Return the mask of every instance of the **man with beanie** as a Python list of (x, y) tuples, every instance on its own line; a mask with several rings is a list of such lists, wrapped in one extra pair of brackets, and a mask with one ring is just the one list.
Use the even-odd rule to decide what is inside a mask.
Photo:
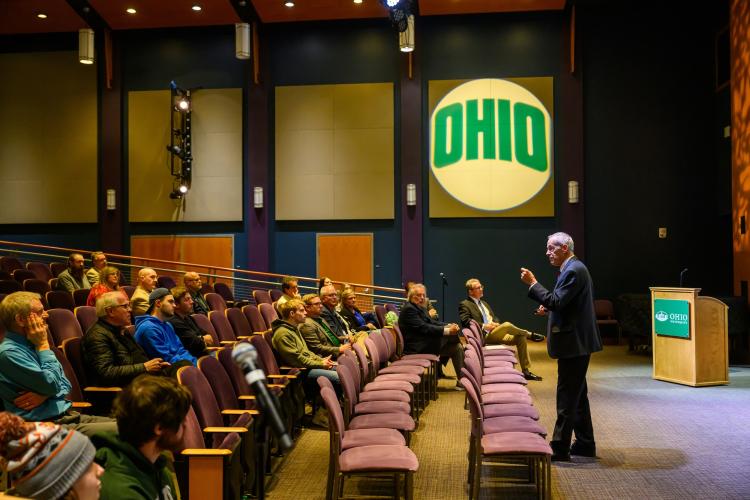
[(145, 315), (136, 317), (136, 322), (135, 340), (145, 351), (150, 358), (160, 358), (171, 365), (166, 371), (174, 377), (178, 368), (182, 366), (196, 365), (197, 359), (186, 350), (176, 333), (173, 326), (167, 321), (174, 316), (175, 304), (174, 297), (167, 288), (157, 288), (149, 294), (149, 306)]
[(16, 292), (5, 297), (0, 305), (0, 318), (6, 330), (6, 334), (0, 346), (0, 396), (4, 409), (31, 421), (47, 421), (73, 428), (87, 435), (100, 431), (111, 430), (116, 431), (116, 424), (112, 419), (82, 414), (71, 410), (72, 404), (67, 398), (72, 386), (64, 373), (63, 368), (49, 344), (46, 320), (48, 316), (42, 305), (38, 294), (27, 292)]
[(163, 377), (156, 377), (145, 374), (138, 377), (116, 397), (113, 407), (113, 413), (120, 429), (119, 435), (108, 433), (97, 434), (92, 440), (97, 449), (96, 462), (104, 468), (101, 495), (103, 499), (148, 499), (176, 500), (180, 496), (175, 477), (171, 471), (167, 452), (177, 453), (183, 449), (183, 441), (185, 418), (191, 404), (191, 396), (188, 390), (171, 379)]
[(7, 470), (12, 487), (7, 493), (11, 495), (43, 500), (54, 500), (65, 497), (76, 498), (80, 500), (99, 499), (100, 477), (103, 471), (101, 467), (93, 462), (95, 453), (94, 447), (87, 437), (80, 433), (49, 422), (25, 422), (22, 418), (7, 412), (0, 412), (0, 456), (7, 464)]

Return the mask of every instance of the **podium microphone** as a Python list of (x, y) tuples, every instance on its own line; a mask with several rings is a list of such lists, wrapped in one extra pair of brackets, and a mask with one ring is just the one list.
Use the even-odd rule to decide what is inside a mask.
[(440, 272), (439, 274), (441, 278), (443, 283), (446, 285), (448, 284), (447, 280), (447, 276), (444, 273)]
[(232, 357), (234, 361), (242, 370), (245, 376), (247, 382), (253, 390), (261, 409), (262, 414), (267, 417), (282, 449), (287, 450), (292, 448), (293, 442), (286, 430), (283, 419), (281, 417), (276, 400), (269, 392), (266, 383), (265, 375), (262, 369), (258, 368), (255, 363), (257, 359), (257, 351), (251, 344), (245, 343), (239, 343), (233, 348)]
[(685, 274), (688, 270), (688, 268), (684, 268), (681, 272), (680, 275), (679, 287), (683, 287), (684, 277)]

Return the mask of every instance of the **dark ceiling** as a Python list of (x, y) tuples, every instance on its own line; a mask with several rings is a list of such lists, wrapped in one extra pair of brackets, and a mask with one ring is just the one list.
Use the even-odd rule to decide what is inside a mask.
[[(295, 0), (295, 7), (286, 7), (283, 0), (0, 0), (0, 35), (61, 32), (73, 32), (88, 26), (96, 29), (106, 26), (114, 30), (222, 25), (227, 25), (242, 21), (258, 20), (263, 23), (353, 19), (387, 17), (387, 9), (377, 0), (363, 0), (358, 5), (352, 0)], [(418, 3), (419, 15), (447, 15), (548, 10), (559, 10), (565, 7), (566, 0), (412, 0)], [(128, 13), (125, 9), (135, 9), (135, 13)], [(199, 6), (200, 10), (193, 10), (193, 6)]]

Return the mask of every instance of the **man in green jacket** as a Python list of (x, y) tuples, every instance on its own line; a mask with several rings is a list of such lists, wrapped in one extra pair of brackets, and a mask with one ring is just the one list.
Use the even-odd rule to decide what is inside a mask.
[(335, 363), (331, 359), (330, 355), (324, 358), (310, 351), (298, 330), (298, 326), (304, 323), (306, 318), (306, 311), (303, 301), (299, 299), (291, 299), (280, 306), (281, 319), (274, 320), (272, 325), (273, 331), (272, 343), (274, 348), (279, 354), (285, 365), (293, 367), (306, 368), (305, 376), (305, 392), (307, 396), (317, 393), (317, 378), (322, 375), (330, 380), (338, 392), (340, 391), (340, 383), (338, 375), (334, 369)]
[(91, 440), (97, 449), (96, 462), (106, 470), (101, 479), (101, 499), (111, 498), (176, 500), (180, 497), (176, 479), (170, 469), (168, 456), (165, 452), (177, 452), (181, 450), (186, 416), (191, 404), (191, 396), (188, 390), (170, 378), (153, 376), (145, 374), (138, 377), (116, 397), (113, 411), (118, 423), (119, 434), (105, 433), (97, 435)]

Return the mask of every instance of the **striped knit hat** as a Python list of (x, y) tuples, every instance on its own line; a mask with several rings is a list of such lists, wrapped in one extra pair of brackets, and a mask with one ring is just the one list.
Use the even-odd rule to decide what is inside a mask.
[(87, 437), (80, 433), (49, 422), (26, 423), (19, 417), (6, 413), (0, 413), (1, 434), (3, 438), (0, 442), (0, 454), (7, 464), (7, 470), (13, 487), (8, 493), (40, 500), (54, 500), (62, 497), (89, 468), (94, 459), (95, 449)]

